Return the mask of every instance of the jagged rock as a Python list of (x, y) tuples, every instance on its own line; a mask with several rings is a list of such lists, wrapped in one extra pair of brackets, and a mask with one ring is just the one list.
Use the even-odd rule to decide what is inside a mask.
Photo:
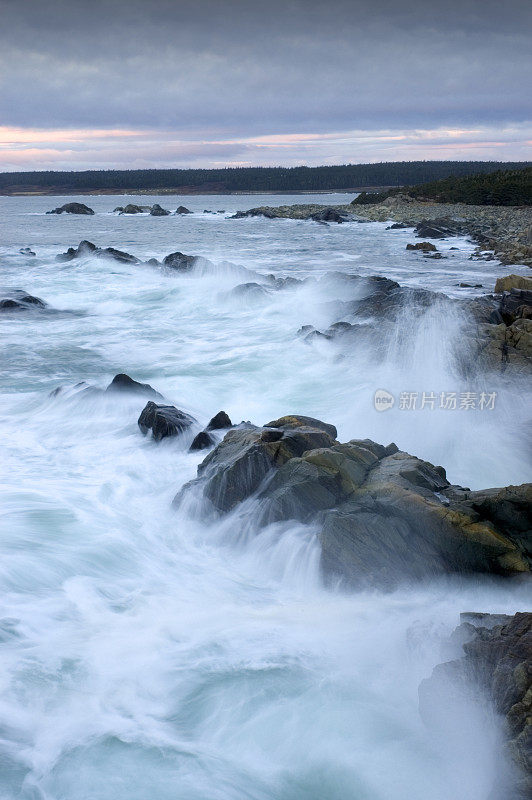
[(48, 304), (40, 298), (31, 295), (22, 290), (15, 290), (8, 293), (8, 295), (0, 300), (0, 311), (19, 311), (40, 310), (48, 308)]
[(420, 712), (425, 719), (429, 719), (433, 699), (439, 695), (442, 685), (450, 681), (456, 686), (476, 684), (484, 689), (493, 702), (496, 712), (504, 717), (507, 749), (519, 770), (517, 785), (512, 787), (512, 798), (530, 798), (532, 794), (532, 612), (521, 612), (512, 616), (496, 614), (461, 614), (461, 624), (454, 635), (467, 640), (463, 646), (465, 655), (457, 660), (438, 665), (434, 670), (431, 677), (423, 681), (419, 688)]
[(180, 272), (188, 272), (192, 270), (197, 261), (198, 257), (184, 254), (178, 251), (177, 251), (166, 256), (163, 260), (163, 265), (168, 268)]
[(167, 210), (162, 208), (159, 204), (155, 204), (151, 207), (150, 211), (150, 215), (155, 216), (166, 216), (170, 215), (171, 212)]
[(117, 374), (108, 386), (106, 390), (108, 392), (125, 392), (132, 393), (148, 397), (154, 397), (158, 399), (163, 399), (161, 395), (148, 384), (144, 384), (136, 381), (126, 374)]
[(180, 205), (176, 210), (174, 213), (180, 215), (192, 214), (193, 212), (189, 210), (189, 209), (182, 205)]
[(47, 212), (47, 214), (63, 214), (61, 213), (84, 215), (94, 215), (94, 210), (82, 203), (75, 202), (71, 202)]
[(139, 428), (144, 435), (151, 429), (153, 437), (156, 441), (160, 441), (164, 438), (172, 436), (177, 436), (187, 429), (196, 422), (194, 418), (173, 406), (165, 405), (159, 405), (151, 401), (149, 401), (140, 414), (138, 421)]
[(189, 451), (196, 451), (206, 449), (215, 445), (217, 440), (208, 432), (205, 430), (197, 434), (193, 440), (190, 446)]
[(57, 255), (56, 259), (63, 262), (68, 262), (81, 257), (85, 257), (90, 255), (96, 257), (111, 258), (122, 263), (140, 264), (140, 260), (127, 252), (121, 251), (111, 247), (103, 248), (99, 248), (90, 241), (84, 240), (80, 242), (77, 248), (70, 247), (65, 253)]
[(23, 255), (31, 256), (35, 256), (37, 254), (29, 247), (24, 247), (19, 249), (19, 253)]
[(435, 245), (426, 241), (414, 244), (409, 243), (406, 245), (406, 249), (409, 250), (427, 252), (437, 252), (437, 249)]
[(532, 290), (532, 278), (513, 274), (504, 277), (498, 278), (495, 285), (495, 293), (499, 293), (508, 292), (514, 289)]
[(404, 229), (412, 227), (414, 227), (414, 223), (402, 222), (397, 222), (387, 226), (386, 230)]
[(220, 430), (227, 429), (232, 427), (232, 423), (231, 420), (225, 411), (220, 411), (211, 419), (206, 427), (205, 431)]

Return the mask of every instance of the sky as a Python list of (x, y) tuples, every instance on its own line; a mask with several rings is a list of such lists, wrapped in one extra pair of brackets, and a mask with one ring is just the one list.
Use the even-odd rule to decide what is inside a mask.
[(426, 159), (531, 160), (532, 138), (531, 48), (532, 4), (522, 0), (297, 0), (49, 0), (0, 0), (0, 171), (66, 169), (331, 164)]

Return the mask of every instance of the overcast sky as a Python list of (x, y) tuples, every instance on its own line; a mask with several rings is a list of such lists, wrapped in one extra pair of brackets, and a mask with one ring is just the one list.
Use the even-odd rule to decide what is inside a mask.
[(532, 4), (521, 0), (350, 0), (260, 0), (0, 0), (0, 170), (299, 164), (318, 164), (432, 158), (523, 160), (532, 158), (531, 55)]

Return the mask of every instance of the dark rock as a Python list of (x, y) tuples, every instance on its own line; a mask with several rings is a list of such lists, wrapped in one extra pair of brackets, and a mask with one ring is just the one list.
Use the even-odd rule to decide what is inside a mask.
[(532, 612), (521, 612), (512, 616), (497, 614), (461, 614), (462, 623), (455, 633), (466, 639), (463, 648), (465, 655), (457, 660), (438, 665), (434, 670), (431, 677), (422, 682), (419, 689), (420, 709), (423, 718), (430, 719), (430, 709), (434, 698), (439, 696), (443, 684), (450, 681), (455, 685), (468, 686), (472, 683), (482, 688), (492, 700), (496, 712), (503, 716), (508, 751), (519, 771), (516, 783), (506, 797), (528, 799), (532, 794)]
[(311, 219), (318, 222), (331, 222), (342, 223), (348, 220), (349, 216), (347, 213), (338, 211), (337, 209), (331, 208), (326, 208), (322, 210), (311, 215)]
[(91, 255), (97, 257), (111, 258), (122, 263), (139, 264), (140, 260), (127, 252), (121, 251), (111, 247), (103, 248), (99, 248), (90, 241), (84, 240), (80, 242), (77, 248), (70, 247), (65, 253), (57, 255), (56, 259), (60, 261), (67, 262), (83, 257)]
[(206, 431), (219, 430), (231, 428), (232, 426), (231, 420), (225, 411), (220, 411), (212, 418), (206, 427)]
[(189, 449), (191, 451), (196, 451), (206, 449), (211, 447), (215, 445), (216, 441), (214, 437), (209, 433), (205, 430), (198, 433), (192, 442)]
[(302, 455), (305, 451), (334, 444), (334, 440), (325, 432), (316, 428), (302, 427), (282, 431), (282, 436), (272, 441), (268, 435), (263, 440), (262, 429), (234, 428), (227, 433), (222, 441), (198, 467), (198, 478), (183, 488), (182, 492), (186, 491), (190, 485), (199, 484), (202, 488), (205, 497), (209, 499), (216, 510), (223, 513), (228, 511), (241, 502), (255, 493), (275, 468), (280, 466), (291, 458)]
[(194, 213), (184, 206), (181, 205), (176, 209), (175, 214), (182, 215), (190, 214)]
[(23, 255), (31, 256), (35, 256), (37, 254), (29, 247), (19, 248), (19, 253)]
[(159, 399), (163, 399), (161, 395), (148, 384), (144, 384), (136, 381), (126, 374), (117, 374), (106, 389), (107, 392), (125, 392), (137, 394), (147, 397), (154, 397)]
[(157, 441), (172, 436), (177, 436), (194, 424), (196, 420), (188, 414), (172, 406), (166, 405), (159, 405), (151, 401), (149, 401), (141, 413), (138, 420), (139, 428), (145, 435), (151, 428), (153, 437)]
[(419, 243), (413, 244), (410, 243), (406, 245), (406, 249), (409, 250), (428, 252), (437, 252), (437, 249), (435, 245), (429, 242), (424, 241)]
[(94, 215), (95, 212), (85, 204), (76, 202), (71, 202), (47, 212), (47, 214), (63, 214), (61, 213), (84, 215)]
[(445, 238), (452, 236), (459, 235), (464, 232), (463, 225), (456, 221), (445, 218), (430, 220), (423, 220), (415, 226), (416, 235), (422, 238)]
[(22, 290), (15, 290), (8, 293), (8, 295), (0, 300), (0, 311), (21, 311), (40, 310), (48, 308), (48, 304), (40, 298), (31, 295)]
[(166, 256), (163, 260), (164, 267), (180, 272), (188, 272), (192, 270), (197, 261), (198, 257), (184, 254), (178, 251), (177, 251)]
[(457, 285), (461, 288), (482, 288), (482, 284), (476, 284), (474, 285), (462, 282)]
[(532, 290), (520, 289), (513, 288), (509, 291), (504, 291), (501, 298), (500, 305), (500, 312), (505, 323), (510, 325), (518, 319), (528, 319), (532, 318)]
[(297, 428), (307, 427), (325, 431), (332, 439), (336, 439), (337, 435), (337, 430), (335, 426), (311, 417), (300, 415), (287, 415), (273, 421), (269, 422), (264, 425), (265, 428), (278, 428), (284, 430), (299, 429)]
[(167, 210), (162, 208), (159, 204), (155, 204), (151, 207), (150, 214), (150, 215), (155, 216), (166, 216), (170, 215), (171, 212)]
[(414, 223), (409, 223), (397, 222), (387, 226), (386, 230), (404, 229), (412, 227), (414, 227)]
[(116, 207), (115, 212), (117, 211), (121, 214), (125, 214), (125, 215), (145, 213), (149, 212), (151, 208), (150, 206), (146, 205), (127, 204), (125, 207)]

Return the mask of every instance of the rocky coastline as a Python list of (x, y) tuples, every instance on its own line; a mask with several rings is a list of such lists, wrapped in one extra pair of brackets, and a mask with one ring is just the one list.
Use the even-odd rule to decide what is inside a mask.
[[(532, 267), (532, 211), (531, 207), (479, 206), (457, 203), (439, 203), (414, 200), (406, 195), (397, 195), (375, 205), (341, 205), (332, 207), (319, 205), (298, 205), (271, 207), (260, 207), (239, 213), (238, 217), (251, 216), (264, 216), (272, 219), (281, 218), (322, 221), (395, 222), (407, 227), (413, 227), (423, 222), (438, 221), (448, 225), (451, 234), (466, 235), (479, 244), (478, 253), (499, 260), (504, 264), (520, 264)], [(339, 218), (327, 219), (327, 211), (335, 211)]]

